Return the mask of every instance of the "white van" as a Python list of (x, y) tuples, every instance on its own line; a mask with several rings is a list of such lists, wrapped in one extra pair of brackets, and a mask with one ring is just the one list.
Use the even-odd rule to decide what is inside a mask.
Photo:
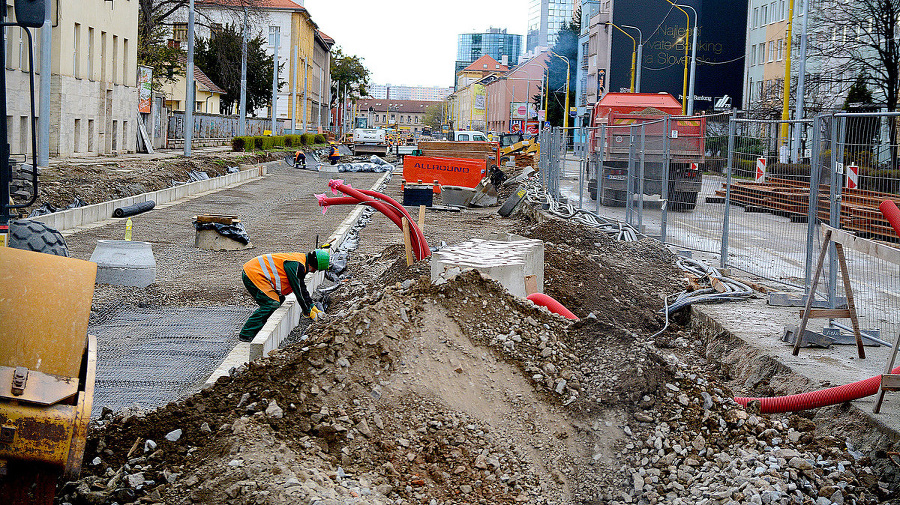
[(454, 131), (454, 141), (477, 141), (486, 142), (487, 140), (485, 134), (479, 131)]

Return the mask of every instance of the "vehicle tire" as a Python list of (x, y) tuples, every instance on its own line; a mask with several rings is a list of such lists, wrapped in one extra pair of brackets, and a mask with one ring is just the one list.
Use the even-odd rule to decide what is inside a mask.
[(625, 196), (626, 192), (623, 190), (603, 190), (602, 194), (601, 203), (603, 206), (612, 207), (621, 207), (625, 206)]
[(57, 230), (48, 226), (41, 222), (32, 220), (10, 221), (8, 246), (13, 248), (68, 257), (69, 253), (65, 239)]
[(509, 217), (518, 205), (524, 198), (526, 194), (526, 190), (524, 186), (519, 186), (516, 192), (509, 196), (497, 213), (503, 217)]
[(698, 194), (697, 192), (684, 192), (676, 191), (673, 193), (672, 210), (677, 211), (690, 211), (695, 208)]

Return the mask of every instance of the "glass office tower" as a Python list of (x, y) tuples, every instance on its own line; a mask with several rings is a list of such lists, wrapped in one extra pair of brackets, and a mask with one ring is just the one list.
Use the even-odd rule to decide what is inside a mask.
[(526, 50), (531, 51), (538, 47), (552, 47), (555, 43), (557, 34), (563, 26), (571, 21), (575, 0), (530, 0), (529, 4), (528, 27), (526, 43)]
[(499, 62), (511, 67), (517, 65), (522, 51), (522, 35), (508, 34), (506, 29), (490, 28), (486, 32), (461, 34), (458, 37), (458, 52), (454, 75), (484, 55), (490, 56)]

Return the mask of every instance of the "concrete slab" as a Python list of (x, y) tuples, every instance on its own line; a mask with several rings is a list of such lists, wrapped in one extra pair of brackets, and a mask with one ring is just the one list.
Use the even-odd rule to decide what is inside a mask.
[(496, 280), (515, 296), (523, 297), (527, 296), (525, 278), (532, 275), (541, 280), (538, 285), (542, 291), (543, 281), (543, 242), (529, 239), (512, 241), (473, 239), (462, 243), (444, 248), (433, 255), (431, 259), (431, 282), (437, 281), (444, 272), (454, 267), (467, 268), (474, 268)]

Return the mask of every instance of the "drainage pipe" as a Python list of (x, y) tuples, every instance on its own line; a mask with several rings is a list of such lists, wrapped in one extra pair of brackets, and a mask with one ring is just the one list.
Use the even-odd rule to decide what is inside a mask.
[(561, 315), (571, 320), (578, 320), (580, 319), (576, 316), (559, 302), (548, 295), (541, 293), (534, 293), (527, 296), (526, 298), (537, 305), (545, 307), (552, 312), (556, 314)]
[[(775, 413), (790, 412), (828, 406), (858, 399), (876, 394), (879, 389), (882, 375), (878, 375), (858, 382), (811, 392), (778, 397), (762, 398), (735, 397), (733, 401), (746, 407), (749, 402), (755, 400), (760, 401), (760, 413)], [(892, 369), (891, 374), (900, 373), (900, 366)]]
[[(363, 195), (363, 200), (352, 196), (326, 198), (324, 194), (318, 194), (316, 195), (319, 205), (323, 207), (323, 213), (327, 211), (327, 207), (331, 205), (338, 205), (347, 204), (351, 205), (362, 204), (372, 207), (381, 212), (402, 230), (402, 219), (404, 216), (394, 207), (384, 202), (378, 201)], [(421, 230), (418, 234), (412, 232), (411, 236), (413, 248), (416, 254), (417, 261), (427, 256), (423, 252), (423, 247), (419, 239), (421, 235)], [(418, 228), (414, 223), (410, 221), (411, 225), (418, 231)], [(426, 243), (425, 248), (428, 248)]]
[[(400, 212), (407, 218), (411, 233), (416, 246), (416, 253), (417, 261), (429, 256), (431, 252), (424, 235), (404, 207), (389, 197), (380, 193), (374, 192), (370, 192), (382, 200), (377, 203), (388, 206)], [(335, 194), (340, 191), (352, 197), (357, 198), (360, 202), (365, 201), (376, 201), (373, 196), (366, 194), (369, 190), (358, 190), (347, 185), (341, 180), (330, 180), (329, 186)]]
[(120, 218), (127, 217), (151, 210), (155, 207), (155, 201), (151, 200), (146, 201), (123, 207), (117, 208), (113, 211), (113, 217)]
[[(364, 196), (381, 200), (392, 206), (406, 217), (409, 223), (411, 231), (419, 238), (419, 244), (425, 246), (421, 253), (424, 255), (417, 259), (421, 259), (430, 255), (430, 250), (427, 245), (427, 241), (415, 221), (402, 205), (401, 205), (393, 199), (381, 193), (369, 190), (358, 190), (346, 184), (341, 180), (333, 180), (328, 183), (333, 192), (336, 188), (346, 194), (360, 198), (362, 200)], [(360, 193), (356, 196), (354, 193)]]
[(900, 210), (894, 202), (890, 200), (885, 200), (879, 205), (879, 209), (892, 226), (899, 237), (900, 235)]

